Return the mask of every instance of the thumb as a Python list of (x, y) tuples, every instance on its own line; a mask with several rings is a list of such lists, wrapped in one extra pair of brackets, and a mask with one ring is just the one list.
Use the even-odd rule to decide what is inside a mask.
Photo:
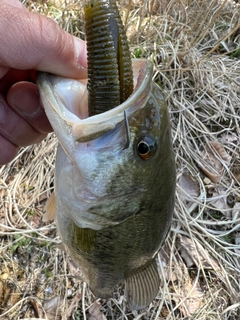
[(49, 72), (67, 77), (80, 78), (86, 76), (86, 71), (87, 63), (85, 42), (71, 35), (64, 31), (52, 20), (39, 14), (29, 12), (21, 5), (16, 5), (13, 0), (8, 2), (1, 1), (0, 6), (1, 19), (0, 20), (0, 65), (9, 68), (20, 69), (25, 70), (32, 69)]

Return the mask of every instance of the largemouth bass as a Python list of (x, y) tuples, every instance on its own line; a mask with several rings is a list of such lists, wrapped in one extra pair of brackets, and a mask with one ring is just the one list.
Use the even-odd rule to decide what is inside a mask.
[(146, 60), (132, 60), (134, 92), (123, 102), (108, 111), (88, 117), (88, 108), (87, 79), (79, 81), (67, 79), (44, 73), (39, 73), (37, 81), (43, 105), (59, 141), (56, 159), (55, 184), (55, 197), (51, 199), (49, 208), (56, 210), (56, 222), (64, 247), (74, 261), (79, 265), (84, 279), (97, 297), (111, 298), (115, 284), (125, 281), (125, 293), (130, 309), (139, 309), (148, 305), (158, 292), (160, 282), (155, 258), (165, 239), (170, 228), (174, 206), (175, 188), (175, 166), (171, 138), (171, 132), (167, 107), (161, 90), (152, 80), (153, 67), (151, 62)]

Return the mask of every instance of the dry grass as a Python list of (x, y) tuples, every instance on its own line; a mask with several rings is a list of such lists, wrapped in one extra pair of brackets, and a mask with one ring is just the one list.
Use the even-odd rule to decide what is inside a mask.
[[(126, 23), (133, 56), (151, 58), (155, 64), (154, 80), (163, 87), (171, 115), (173, 139), (176, 156), (178, 185), (176, 199), (176, 209), (171, 231), (164, 247), (159, 254), (159, 266), (162, 276), (162, 284), (158, 297), (147, 309), (133, 313), (128, 312), (121, 295), (121, 288), (117, 289), (113, 298), (108, 301), (101, 301), (101, 313), (93, 316), (95, 298), (84, 283), (73, 277), (78, 272), (56, 245), (59, 241), (54, 224), (46, 224), (41, 221), (43, 207), (53, 187), (55, 149), (57, 143), (53, 134), (39, 145), (23, 149), (16, 159), (0, 169), (0, 251), (0, 311), (2, 319), (30, 319), (39, 318), (60, 319), (201, 319), (225, 319), (236, 320), (240, 318), (240, 194), (239, 190), (240, 176), (240, 85), (240, 10), (234, 2), (210, 0), (161, 0), (150, 1), (132, 0), (131, 7), (128, 0), (120, 0), (122, 16)], [(78, 1), (36, 1), (24, 1), (29, 9), (52, 17), (68, 31), (83, 38), (82, 15), (78, 10)], [(51, 307), (56, 309), (56, 299), (61, 299), (57, 317), (51, 315)]]

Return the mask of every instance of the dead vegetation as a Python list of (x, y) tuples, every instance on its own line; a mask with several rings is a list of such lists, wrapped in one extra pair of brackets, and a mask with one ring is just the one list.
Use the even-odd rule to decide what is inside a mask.
[[(175, 215), (170, 234), (158, 257), (162, 283), (158, 296), (147, 309), (132, 313), (127, 310), (122, 294), (122, 287), (116, 288), (113, 298), (108, 301), (96, 300), (86, 285), (77, 278), (79, 273), (76, 267), (56, 245), (59, 241), (54, 223), (48, 224), (42, 222), (43, 207), (53, 188), (54, 162), (57, 141), (52, 134), (42, 144), (23, 149), (15, 160), (0, 169), (0, 309), (1, 319), (94, 319), (98, 320), (113, 319), (225, 319), (236, 320), (240, 318), (240, 194), (239, 190), (240, 176), (240, 128), (240, 11), (236, 2), (213, 0), (176, 0), (168, 1), (120, 0), (119, 4), (130, 42), (133, 57), (146, 57), (155, 62), (154, 80), (163, 88), (171, 116), (173, 141), (176, 155), (177, 173), (177, 187)], [(84, 39), (82, 13), (78, 9), (79, 1), (69, 0), (56, 1), (26, 0), (24, 4), (31, 10), (44, 14), (54, 19), (64, 28), (75, 35)]]

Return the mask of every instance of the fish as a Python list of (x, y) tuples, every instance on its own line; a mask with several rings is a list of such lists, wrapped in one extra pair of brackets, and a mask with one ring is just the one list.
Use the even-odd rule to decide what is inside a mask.
[(174, 209), (176, 178), (175, 160), (171, 135), (171, 127), (166, 100), (161, 88), (153, 81), (153, 63), (146, 59), (131, 59), (131, 67), (133, 86), (123, 100), (98, 112), (98, 106), (89, 106), (89, 79), (73, 80), (42, 72), (37, 74), (37, 82), (43, 107), (58, 139), (58, 144), (55, 167), (55, 189), (48, 203), (45, 219), (55, 216), (56, 223), (64, 248), (71, 258), (79, 265), (84, 281), (88, 283), (95, 296), (106, 299), (112, 297), (115, 285), (125, 282), (125, 296), (130, 310), (139, 310), (150, 304), (159, 291), (160, 279), (156, 257), (166, 238), (170, 229)]

